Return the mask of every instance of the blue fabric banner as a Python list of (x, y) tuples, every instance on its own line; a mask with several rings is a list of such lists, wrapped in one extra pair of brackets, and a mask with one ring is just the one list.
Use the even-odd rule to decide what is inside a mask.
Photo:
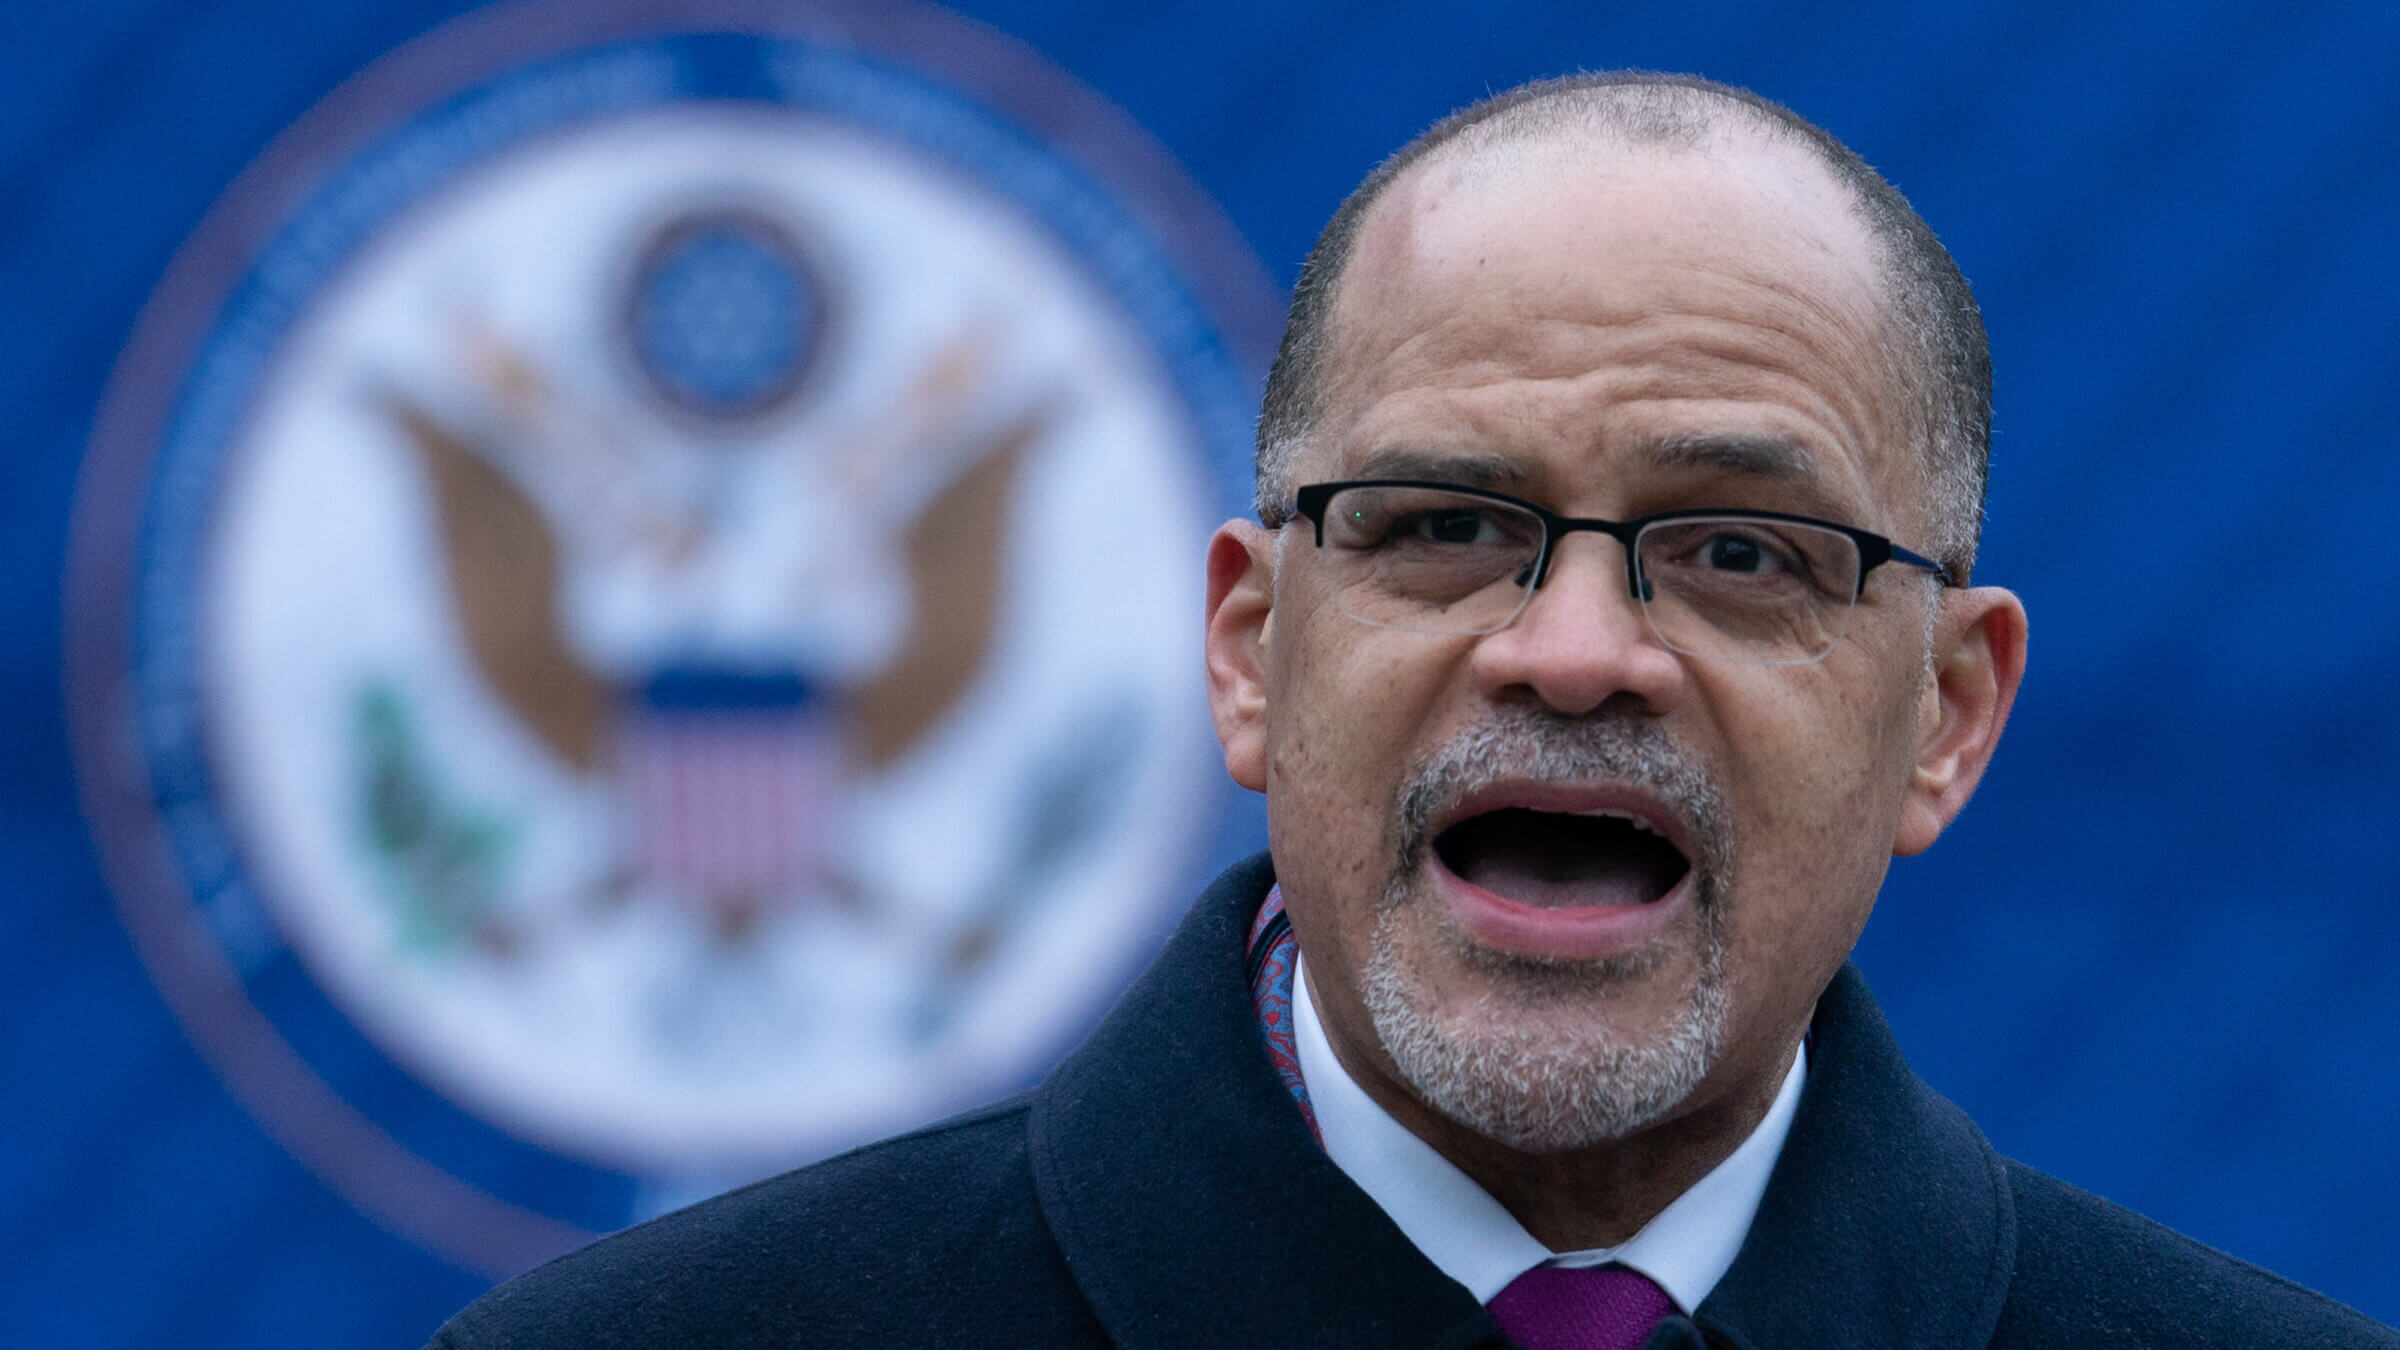
[(0, 619), (0, 917), (6, 936), (0, 1319), (22, 1345), (411, 1346), (494, 1279), (597, 1232), (1027, 1083), (1093, 1019), (1215, 867), (1263, 842), (1260, 807), (1225, 784), (1197, 698), (1198, 541), (1246, 504), (1248, 427), (1286, 289), (1317, 229), (1356, 179), (1430, 121), (1496, 87), (1583, 67), (1685, 69), (1759, 89), (1836, 132), (1912, 197), (1979, 290), (1998, 368), (1993, 486), (1978, 579), (2015, 588), (2032, 614), (2031, 670), (1995, 768), (1960, 822), (1927, 857), (1896, 862), (1858, 958), (1917, 1067), (2011, 1154), (2374, 1314), (2400, 1321), (2400, 699), (2400, 570), (2354, 558), (2400, 495), (2400, 10), (2388, 5), (1820, 3), (1115, 6), (1059, 0), (510, 3), (95, 0), (0, 17), (0, 423), (11, 429)]

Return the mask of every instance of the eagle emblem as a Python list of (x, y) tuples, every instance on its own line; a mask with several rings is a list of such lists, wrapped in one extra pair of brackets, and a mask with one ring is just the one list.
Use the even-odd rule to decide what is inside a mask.
[[(971, 324), (937, 344), (892, 401), (842, 424), (797, 417), (757, 435), (758, 415), (788, 402), (823, 340), (824, 298), (785, 230), (761, 212), (713, 210), (676, 219), (645, 249), (626, 304), (628, 341), (653, 389), (696, 428), (683, 437), (641, 437), (579, 402), (537, 356), (464, 312), (455, 323), (462, 368), (444, 397), (385, 383), (369, 396), (414, 455), (435, 509), (450, 611), (480, 677), (551, 757), (576, 774), (614, 782), (623, 854), (595, 904), (648, 894), (698, 909), (731, 941), (780, 905), (834, 904), (867, 921), (905, 922), (904, 903), (847, 877), (825, 845), (845, 782), (892, 766), (949, 714), (980, 672), (993, 637), (1010, 499), (1023, 461), (1057, 419), (1059, 393), (994, 385), (994, 326)], [(477, 851), (472, 825), (436, 819), (426, 793), (410, 793), (402, 732), (386, 692), (366, 702), (372, 747), (364, 808), (383, 847), (432, 857), (405, 891), (419, 919), (504, 957), (536, 937), (460, 865)], [(951, 944), (948, 974), (964, 975), (993, 944), (985, 924)]]
[[(558, 42), (498, 68), (428, 39), (426, 90), (461, 80), (454, 97), (322, 115), (368, 145), (277, 159), (195, 242), (143, 330), (94, 439), (75, 683), (97, 832), (122, 869), (128, 928), (237, 1093), (359, 1203), (471, 1263), (500, 1269), (598, 1227), (1013, 1090), (1084, 1030), (1173, 922), (1234, 807), (1207, 731), (1189, 605), (1208, 524), (1233, 500), (1271, 293), (1201, 263), (1242, 256), (1167, 165), (1074, 156), (1109, 130), (1044, 128), (1080, 95), (988, 106), (858, 32), (661, 31), (654, 16), (562, 6)], [(634, 28), (594, 40), (604, 11)]]

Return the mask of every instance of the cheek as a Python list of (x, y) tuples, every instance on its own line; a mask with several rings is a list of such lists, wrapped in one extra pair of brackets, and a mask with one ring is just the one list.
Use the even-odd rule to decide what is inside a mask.
[(1886, 874), (1913, 765), (1915, 689), (1872, 689), (1864, 696), (1845, 697), (1834, 691), (1856, 684), (1802, 682), (1782, 701), (1748, 703), (1762, 714), (1730, 738), (1738, 868), (1725, 922), (1737, 956), (1770, 967), (1828, 975), (1856, 941)]
[[(1432, 645), (1410, 634), (1384, 633), (1325, 610), (1282, 628), (1271, 655), (1267, 726), (1269, 841), (1307, 951), (1319, 953), (1327, 941), (1363, 943), (1392, 867), (1396, 808), (1403, 778), (1444, 688)], [(1338, 934), (1317, 920), (1339, 913)]]
[(1354, 841), (1373, 845), (1385, 836), (1379, 818), (1389, 814), (1410, 733), (1421, 720), (1409, 690), (1409, 669), (1375, 633), (1337, 615), (1317, 616), (1296, 641), (1290, 627), (1272, 655), (1267, 722), (1270, 815), (1296, 813), (1319, 817), (1308, 826), (1336, 828), (1306, 839), (1296, 854), (1340, 851)]

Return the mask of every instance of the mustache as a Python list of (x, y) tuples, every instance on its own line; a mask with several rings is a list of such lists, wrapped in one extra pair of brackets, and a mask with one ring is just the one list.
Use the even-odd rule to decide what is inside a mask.
[(1435, 748), (1411, 770), (1397, 810), (1397, 850), (1404, 876), (1416, 872), (1431, 849), (1435, 822), (1466, 794), (1508, 779), (1571, 780), (1624, 784), (1661, 800), (1682, 819), (1695, 854), (1689, 861), (1702, 878), (1720, 879), (1730, 871), (1734, 849), (1730, 813), (1721, 789), (1704, 764), (1651, 721), (1617, 711), (1578, 717), (1524, 707), (1504, 708)]

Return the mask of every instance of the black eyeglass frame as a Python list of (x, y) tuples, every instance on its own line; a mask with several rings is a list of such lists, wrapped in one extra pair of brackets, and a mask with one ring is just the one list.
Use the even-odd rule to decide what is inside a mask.
[(1890, 561), (1927, 571), (1947, 588), (1960, 585), (1946, 565), (1893, 543), (1889, 538), (1861, 528), (1792, 513), (1740, 508), (1689, 508), (1653, 513), (1622, 521), (1562, 516), (1534, 503), (1502, 493), (1460, 484), (1408, 479), (1371, 479), (1321, 482), (1300, 487), (1295, 493), (1295, 513), (1313, 523), (1316, 547), (1324, 547), (1324, 517), (1333, 496), (1347, 489), (1398, 488), (1437, 491), (1492, 501), (1526, 511), (1540, 520), (1545, 532), (1531, 570), (1529, 590), (1544, 584), (1559, 538), (1581, 530), (1611, 535), (1626, 550), (1629, 591), (1637, 603), (1647, 602), (1649, 588), (1635, 543), (1642, 530), (1653, 524), (1694, 519), (1749, 520), (1804, 525), (1833, 531), (1849, 537), (1858, 549), (1860, 564), (1853, 602), (1861, 598), (1870, 573)]

